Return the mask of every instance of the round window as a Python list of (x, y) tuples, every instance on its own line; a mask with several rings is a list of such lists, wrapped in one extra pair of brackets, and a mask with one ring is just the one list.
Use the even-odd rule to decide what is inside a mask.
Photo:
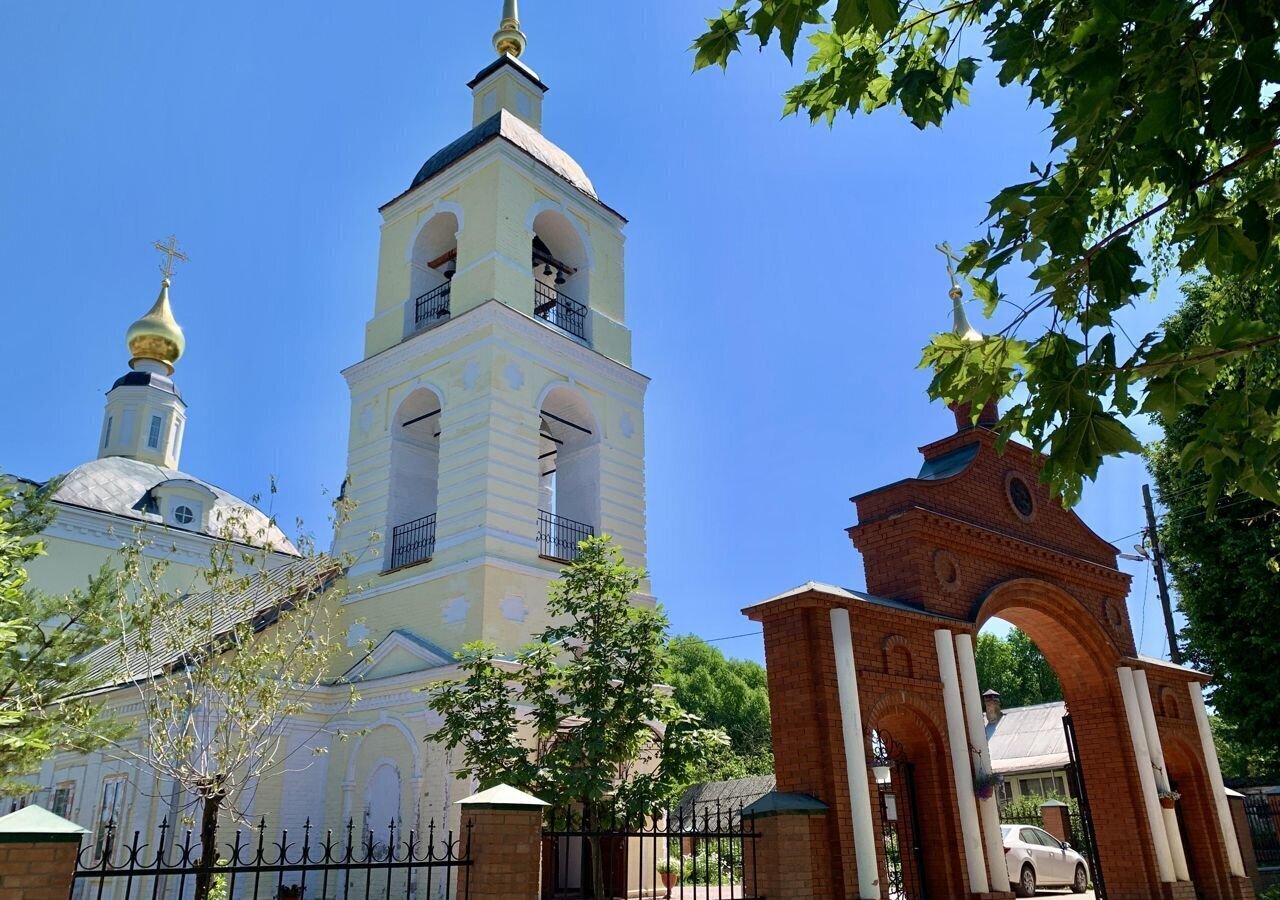
[(1015, 476), (1010, 478), (1007, 485), (1009, 501), (1019, 516), (1025, 520), (1029, 520), (1033, 515), (1035, 508), (1031, 490), (1027, 484), (1022, 478)]
[(174, 518), (177, 523), (181, 525), (187, 525), (191, 523), (195, 517), (191, 507), (184, 505), (178, 505), (174, 510)]

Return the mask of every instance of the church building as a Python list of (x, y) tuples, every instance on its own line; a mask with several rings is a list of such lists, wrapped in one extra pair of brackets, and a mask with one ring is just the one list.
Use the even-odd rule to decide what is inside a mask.
[[(645, 565), (644, 400), (648, 379), (631, 368), (631, 338), (624, 315), (623, 217), (603, 201), (581, 166), (543, 135), (543, 103), (548, 87), (521, 58), (527, 44), (511, 0), (493, 40), (498, 55), (467, 84), (474, 96), (471, 128), (427, 159), (383, 207), (375, 305), (365, 327), (364, 357), (343, 371), (351, 398), (345, 494), (354, 510), (334, 535), (333, 556), (351, 561), (340, 603), (340, 620), (348, 655), (290, 730), (288, 755), (306, 763), (257, 785), (246, 811), (278, 828), (298, 828), (304, 822), (418, 826), (457, 818), (452, 804), (469, 793), (443, 749), (424, 740), (438, 726), (420, 689), (457, 673), (452, 656), (463, 644), (484, 638), (510, 654), (547, 625), (546, 592), (586, 536), (609, 533), (632, 566)], [(47, 558), (32, 569), (34, 587), (49, 591), (80, 585), (138, 525), (158, 531), (193, 562), (229, 507), (261, 512), (177, 468), (188, 413), (171, 375), (184, 343), (170, 310), (167, 279), (154, 309), (130, 330), (131, 369), (111, 390), (96, 460), (72, 471), (61, 488)], [(40, 772), (38, 801), (94, 831), (110, 818), (147, 833), (175, 814), (173, 787), (104, 753), (57, 755)], [(263, 516), (260, 541), (283, 564), (295, 559), (293, 546)], [(126, 716), (137, 701), (136, 686), (104, 687), (108, 708)], [(358, 685), (359, 700), (346, 703), (351, 683)]]

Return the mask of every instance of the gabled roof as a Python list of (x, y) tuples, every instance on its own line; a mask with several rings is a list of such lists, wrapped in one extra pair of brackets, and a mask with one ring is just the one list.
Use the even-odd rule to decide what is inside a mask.
[(1005, 774), (1062, 768), (1070, 761), (1062, 719), (1066, 712), (1065, 702), (1056, 702), (1006, 709), (997, 721), (985, 725), (992, 758), (992, 767), (995, 772)]
[(497, 139), (506, 140), (595, 201), (600, 202), (594, 186), (582, 168), (570, 155), (550, 141), (538, 131), (505, 109), (501, 109), (465, 134), (431, 156), (422, 166), (405, 193), (413, 190), (481, 147)]
[[(214, 609), (209, 637), (223, 635), (247, 621), (262, 619), (256, 627), (266, 628), (275, 621), (275, 613), (292, 599), (307, 593), (322, 591), (340, 574), (341, 567), (327, 555), (300, 559), (251, 576), (245, 590), (231, 598), (216, 590), (184, 595), (176, 601), (185, 612), (175, 612), (175, 620), (198, 612), (203, 615)], [(137, 647), (138, 632), (131, 631), (122, 638), (88, 653), (80, 660), (87, 666), (85, 683), (97, 690), (148, 680), (163, 674), (182, 659), (190, 648), (181, 644), (179, 635), (153, 634), (154, 647), (147, 660), (155, 667), (148, 670), (139, 655), (121, 653)], [(122, 655), (128, 656), (129, 668), (123, 666)]]
[(673, 818), (682, 819), (687, 822), (696, 816), (700, 822), (704, 814), (714, 818), (718, 813), (727, 819), (738, 816), (743, 808), (753, 803), (776, 788), (776, 775), (770, 774), (719, 781), (705, 782), (692, 785), (685, 790), (671, 814)]

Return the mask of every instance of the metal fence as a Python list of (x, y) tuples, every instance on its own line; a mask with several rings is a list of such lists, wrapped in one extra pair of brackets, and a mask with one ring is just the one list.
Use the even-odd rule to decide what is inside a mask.
[(439, 323), (450, 316), (451, 283), (447, 282), (414, 299), (414, 326), (417, 331)]
[(579, 543), (594, 536), (594, 529), (591, 525), (553, 514), (545, 510), (539, 510), (538, 529), (539, 554), (543, 556), (566, 562), (572, 562), (577, 558), (579, 551)]
[(1246, 794), (1244, 800), (1244, 809), (1252, 838), (1257, 861), (1259, 868), (1280, 868), (1280, 795)]
[(562, 292), (535, 280), (535, 314), (540, 318), (583, 340), (586, 340), (588, 309), (585, 305)]
[(299, 832), (282, 831), (269, 837), (264, 819), (257, 828), (240, 828), (208, 855), (193, 831), (179, 832), (162, 822), (151, 841), (138, 832), (117, 835), (115, 825), (108, 825), (96, 841), (81, 849), (70, 900), (190, 900), (203, 885), (213, 886), (212, 897), (234, 900), (453, 900), (460, 868), (470, 866), (470, 825), (461, 838), (431, 822), (424, 832), (399, 830), (393, 821), (383, 833), (355, 828), (353, 821), (337, 831), (313, 829), (309, 821)]
[(388, 569), (393, 569), (430, 559), (434, 552), (436, 537), (436, 513), (396, 526), (392, 533), (392, 544)]
[(715, 804), (690, 815), (667, 810), (644, 818), (641, 822), (625, 822), (612, 815), (595, 819), (577, 812), (551, 814), (544, 832), (543, 863), (543, 898), (595, 898), (594, 865), (599, 857), (605, 897), (668, 898), (675, 900), (763, 900), (747, 891), (755, 884), (757, 834), (753, 816), (742, 814), (742, 806), (724, 807)]

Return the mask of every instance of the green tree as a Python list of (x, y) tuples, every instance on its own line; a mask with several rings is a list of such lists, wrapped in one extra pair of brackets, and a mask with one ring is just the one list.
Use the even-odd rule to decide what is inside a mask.
[(749, 660), (730, 659), (719, 649), (692, 635), (674, 637), (670, 642), (667, 680), (680, 707), (697, 716), (707, 727), (721, 729), (727, 735), (731, 752), (714, 755), (707, 771), (696, 773), (695, 780), (715, 780), (772, 773), (773, 769), (769, 699), (766, 673), (762, 665)]
[[(194, 879), (195, 898), (205, 900), (214, 886), (209, 871), (217, 859), (217, 833), (221, 816), (244, 819), (243, 796), (255, 784), (307, 763), (287, 755), (288, 738), (312, 709), (316, 689), (329, 681), (331, 665), (341, 650), (336, 610), (342, 595), (340, 562), (321, 553), (307, 537), (299, 538), (300, 557), (284, 565), (274, 563), (269, 545), (269, 527), (251, 528), (246, 517), (232, 514), (223, 523), (221, 536), (209, 548), (209, 562), (192, 579), (201, 589), (174, 588), (166, 559), (154, 559), (148, 551), (158, 538), (151, 529), (141, 526), (123, 550), (113, 611), (124, 627), (121, 639), (94, 652), (108, 673), (102, 681), (136, 692), (141, 712), (126, 740), (111, 742), (115, 754), (180, 786), (199, 832), (201, 870)], [(319, 733), (348, 706), (340, 703), (337, 710), (310, 726)], [(335, 507), (341, 517), (349, 511), (341, 500)]]
[[(1276, 319), (1233, 317), (1197, 333), (1152, 333), (1131, 342), (1115, 318), (1152, 287), (1145, 279), (1170, 271), (1271, 279), (1280, 204), (1280, 178), (1271, 162), (1280, 137), (1280, 60), (1276, 0), (1201, 2), (1193, 0), (940, 0), (735, 0), (694, 43), (695, 68), (726, 64), (745, 38), (777, 43), (790, 60), (802, 34), (812, 46), (806, 79), (786, 92), (784, 112), (832, 122), (840, 111), (869, 113), (895, 105), (919, 128), (940, 124), (957, 103), (965, 103), (981, 63), (992, 63), (1000, 86), (1018, 85), (1050, 118), (1042, 157), (1030, 163), (1031, 179), (1002, 189), (990, 203), (985, 232), (966, 247), (959, 266), (989, 316), (1002, 313), (998, 333), (977, 341), (950, 333), (933, 337), (922, 362), (934, 369), (930, 395), (970, 405), (975, 415), (991, 398), (1009, 398), (997, 427), (1005, 439), (1018, 432), (1049, 456), (1042, 475), (1072, 505), (1105, 457), (1141, 449), (1125, 417), (1142, 410), (1171, 422), (1188, 403), (1205, 406), (1199, 429), (1184, 447), (1183, 463), (1204, 470), (1203, 492), (1211, 505), (1226, 485), (1280, 503), (1280, 403), (1273, 387), (1260, 385), (1233, 397), (1207, 395), (1219, 369), (1242, 355), (1280, 340)], [(1014, 265), (1030, 268), (1028, 287), (1006, 295), (997, 277)]]
[(1021, 630), (1014, 628), (1005, 637), (986, 632), (979, 634), (975, 649), (975, 656), (979, 687), (983, 691), (994, 689), (1001, 694), (1001, 704), (1005, 709), (1062, 700), (1063, 696), (1060, 684), (1050, 665), (1034, 642)]
[[(1223, 365), (1212, 377), (1212, 385), (1202, 402), (1188, 401), (1177, 417), (1164, 423), (1164, 436), (1146, 454), (1159, 498), (1166, 511), (1160, 526), (1160, 537), (1187, 624), (1181, 634), (1190, 663), (1214, 675), (1210, 698), (1224, 730), (1241, 750), (1236, 756), (1280, 774), (1280, 695), (1275, 686), (1276, 671), (1280, 671), (1280, 505), (1238, 490), (1226, 492), (1206, 515), (1199, 487), (1210, 477), (1202, 463), (1185, 464), (1216, 406), (1242, 402), (1241, 397), (1280, 386), (1280, 348), (1274, 347)], [(1204, 278), (1187, 287), (1182, 308), (1164, 324), (1168, 334), (1194, 341), (1229, 321), (1252, 318), (1280, 321), (1280, 299), (1270, 278), (1256, 280)], [(1263, 452), (1246, 446), (1244, 452)]]
[[(463, 748), (462, 773), (476, 778), (483, 789), (503, 782), (532, 793), (567, 811), (579, 805), (585, 820), (637, 822), (661, 807), (714, 750), (723, 750), (728, 741), (723, 733), (703, 728), (695, 717), (679, 708), (661, 682), (667, 668), (664, 614), (632, 603), (645, 573), (625, 564), (617, 547), (605, 536), (581, 542), (578, 558), (549, 589), (548, 614), (561, 624), (551, 625), (510, 661), (499, 660), (494, 644), (474, 641), (457, 654), (464, 677), (429, 688), (428, 705), (444, 720), (431, 739), (451, 749)], [(595, 896), (605, 897), (599, 837), (589, 837)]]
[(113, 636), (115, 575), (107, 568), (89, 579), (86, 589), (63, 596), (50, 596), (29, 588), (26, 565), (46, 552), (38, 537), (52, 519), (50, 499), (58, 486), (57, 481), (39, 487), (12, 479), (0, 479), (0, 795), (26, 793), (31, 787), (24, 777), (33, 774), (48, 755), (59, 749), (92, 750), (119, 733), (118, 727), (102, 719), (99, 704), (76, 696), (86, 688), (86, 667), (80, 660), (85, 653)]

